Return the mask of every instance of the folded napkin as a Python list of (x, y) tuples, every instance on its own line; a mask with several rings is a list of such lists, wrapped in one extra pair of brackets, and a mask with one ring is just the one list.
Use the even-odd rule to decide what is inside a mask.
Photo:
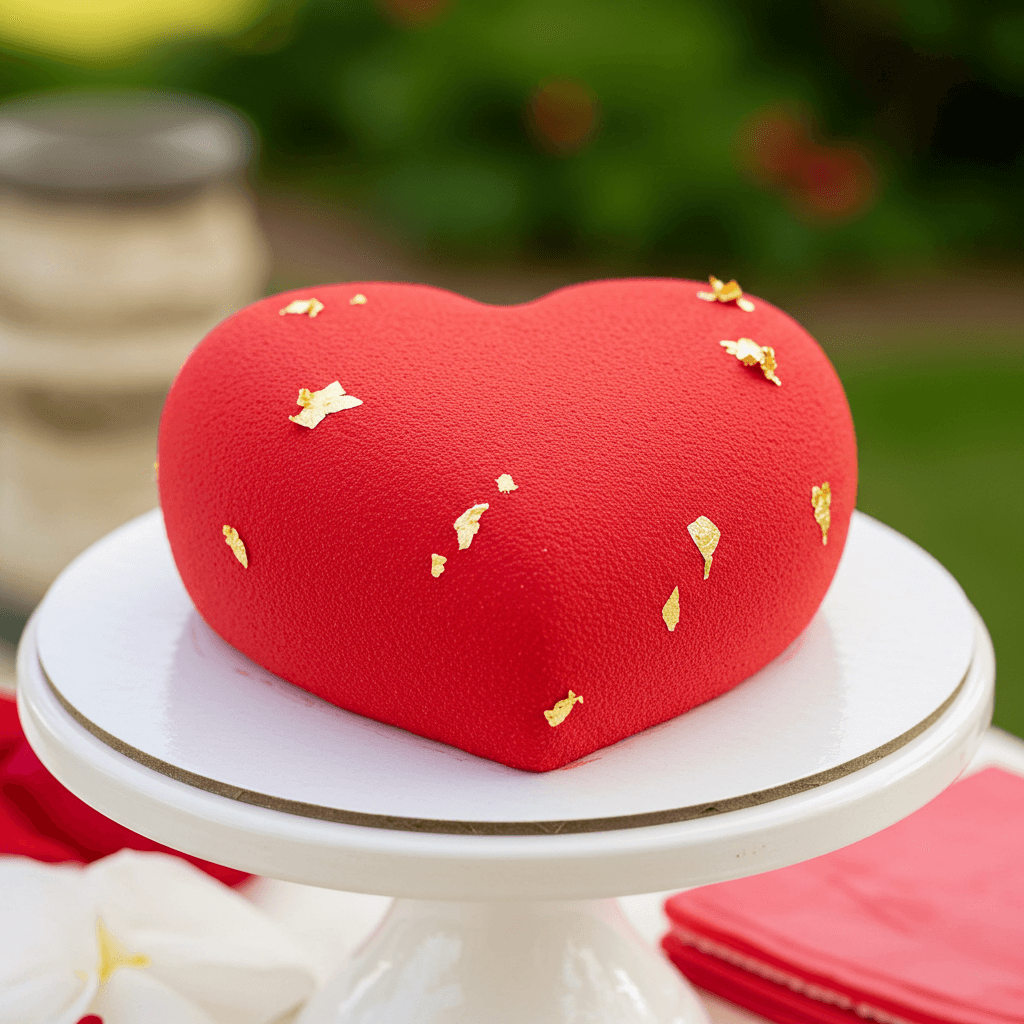
[(77, 1024), (95, 1014), (106, 1024), (269, 1024), (303, 1004), (317, 984), (304, 953), (291, 937), (241, 896), (175, 856), (124, 851), (88, 866), (43, 864), (23, 857), (0, 857), (0, 1021), (4, 1024)]
[[(74, 861), (88, 863), (124, 848), (171, 853), (175, 852), (120, 825), (96, 811), (73, 795), (42, 765), (24, 736), (13, 699), (0, 694), (0, 854), (27, 856), (46, 862)], [(233, 885), (249, 877), (242, 872), (178, 853), (221, 881)]]
[(665, 904), (672, 926), (662, 943), (669, 956), (694, 983), (782, 1024), (849, 1024), (863, 1017), (885, 1024), (1021, 1024), (1024, 1020), (1024, 779), (994, 767), (958, 782), (915, 814), (878, 834), (836, 852), (785, 869), (681, 893)]

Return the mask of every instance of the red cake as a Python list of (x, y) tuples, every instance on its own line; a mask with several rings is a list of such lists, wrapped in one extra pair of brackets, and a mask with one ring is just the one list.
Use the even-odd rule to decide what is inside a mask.
[(575, 285), (519, 307), (494, 307), (422, 285), (371, 283), (320, 286), (261, 300), (223, 321), (192, 353), (170, 390), (159, 433), (159, 488), (167, 532), (178, 571), (200, 614), (221, 637), (264, 668), (343, 708), (520, 769), (550, 771), (731, 690), (782, 652), (810, 621), (837, 570), (857, 492), (856, 448), (852, 422), (840, 381), (818, 344), (786, 314), (730, 284), (637, 278)]

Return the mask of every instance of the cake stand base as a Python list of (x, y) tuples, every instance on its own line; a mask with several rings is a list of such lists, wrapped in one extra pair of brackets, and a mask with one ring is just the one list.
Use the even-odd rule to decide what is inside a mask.
[(306, 1008), (296, 1024), (489, 1024), (499, 1020), (504, 1024), (707, 1024), (700, 998), (680, 974), (632, 930), (615, 900), (527, 903), (472, 903), (408, 900), (397, 900), (379, 929), (343, 970)]

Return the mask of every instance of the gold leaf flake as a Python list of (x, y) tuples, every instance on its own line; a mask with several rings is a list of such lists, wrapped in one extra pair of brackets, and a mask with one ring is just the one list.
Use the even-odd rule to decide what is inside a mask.
[(577, 695), (570, 689), (567, 697), (560, 700), (554, 705), (553, 709), (544, 711), (544, 715), (551, 727), (555, 727), (559, 725), (564, 721), (571, 711), (575, 703), (583, 703), (583, 696)]
[(247, 569), (248, 563), (246, 548), (236, 529), (228, 525), (224, 525), (222, 531), (225, 541), (232, 551), (239, 562)]
[(346, 393), (337, 380), (319, 391), (311, 392), (305, 388), (300, 389), (297, 402), (304, 410), (298, 414), (288, 417), (290, 421), (311, 429), (317, 426), (328, 414), (362, 405), (361, 400)]
[(297, 299), (291, 302), (285, 307), (279, 311), (279, 315), (283, 316), (287, 314), (300, 315), (307, 315), (311, 318), (315, 318), (325, 307), (320, 301), (314, 298), (306, 300)]
[(150, 957), (140, 954), (132, 954), (112, 936), (103, 923), (102, 919), (98, 919), (96, 928), (99, 959), (97, 970), (100, 986), (105, 985), (113, 973), (118, 969), (124, 967), (142, 969), (149, 967), (151, 963)]
[(515, 484), (511, 475), (504, 473), (495, 479), (499, 492), (504, 493), (510, 492), (518, 489), (518, 485)]
[(435, 578), (439, 577), (445, 570), (446, 557), (435, 553), (431, 555), (431, 575)]
[(667, 627), (670, 632), (674, 630), (680, 619), (679, 590), (677, 585), (663, 607), (662, 611), (662, 615)]
[(457, 533), (459, 542), (459, 550), (467, 549), (471, 545), (473, 537), (479, 531), (479, 521), (481, 514), (489, 508), (489, 503), (481, 503), (473, 506), (457, 518), (453, 525)]
[(823, 545), (827, 545), (827, 535), (830, 525), (830, 515), (831, 491), (829, 482), (825, 481), (820, 487), (812, 485), (811, 501), (815, 519), (821, 529)]
[(695, 521), (688, 525), (688, 532), (705, 560), (704, 579), (708, 579), (712, 561), (712, 556), (718, 545), (721, 534), (719, 529), (711, 520), (704, 516), (700, 516)]
[(761, 347), (748, 338), (740, 338), (735, 344), (735, 348), (733, 352), (737, 359), (747, 366), (759, 365), (765, 357)]
[(774, 349), (769, 346), (763, 346), (762, 350), (764, 354), (764, 358), (761, 364), (764, 376), (778, 386), (781, 386), (781, 381), (775, 374), (776, 364)]
[(349, 301), (351, 305), (362, 305), (367, 303), (367, 297), (363, 294), (357, 292)]
[(721, 302), (727, 302), (734, 301), (742, 296), (742, 291), (738, 283), (734, 280), (724, 283), (711, 276), (709, 280), (716, 295), (717, 300)]
[(755, 307), (752, 302), (744, 297), (742, 290), (735, 280), (724, 283), (715, 277), (710, 275), (709, 280), (712, 290), (711, 292), (698, 292), (697, 297), (705, 301), (713, 302), (718, 301), (724, 303), (735, 301), (737, 306), (745, 312), (753, 312)]
[(759, 345), (748, 338), (741, 338), (736, 341), (723, 340), (719, 343), (729, 354), (733, 355), (746, 366), (760, 365), (764, 377), (781, 387), (781, 381), (775, 374), (777, 364), (773, 347)]

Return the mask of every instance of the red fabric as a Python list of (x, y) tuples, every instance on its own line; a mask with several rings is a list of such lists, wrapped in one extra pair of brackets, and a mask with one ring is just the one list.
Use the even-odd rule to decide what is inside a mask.
[(24, 856), (50, 863), (69, 861), (88, 863), (125, 848), (174, 854), (184, 858), (226, 884), (235, 885), (250, 876), (242, 872), (178, 853), (127, 829), (96, 811), (77, 798), (44, 767), (30, 747), (21, 728), (15, 701), (0, 694), (0, 854)]
[(671, 931), (662, 939), (662, 946), (669, 957), (693, 984), (760, 1015), (783, 1024), (852, 1024), (851, 1012), (818, 1000), (813, 1000), (781, 983), (773, 982), (747, 971), (739, 969), (715, 956), (702, 953), (693, 946), (682, 941)]
[[(575, 286), (519, 307), (492, 307), (425, 286), (371, 283), (316, 287), (259, 301), (220, 324), (193, 352), (170, 391), (159, 432), (159, 485), (168, 536), (181, 577), (202, 616), (223, 638), (268, 670), (342, 707), (518, 768), (550, 770), (696, 706), (738, 684), (784, 650), (812, 618), (835, 572), (856, 498), (856, 440), (842, 387), (823, 351), (797, 323), (761, 299), (753, 313), (697, 299), (700, 282), (628, 279)], [(335, 381), (365, 404), (330, 415), (312, 430), (289, 422), (300, 386), (318, 390)], [(775, 348), (781, 388), (728, 354), (718, 342), (744, 337)], [(703, 514), (722, 530), (709, 580), (686, 526)], [(811, 507), (811, 488), (827, 479), (832, 491), (830, 542), (824, 547)], [(459, 551), (453, 523), (467, 508), (489, 502), (470, 548)], [(571, 690), (585, 699), (554, 729), (542, 714)], [(316, 297), (326, 308), (315, 318), (278, 313), (292, 299)], [(242, 568), (221, 536), (224, 524), (234, 527), (247, 547), (249, 568)], [(662, 620), (662, 607), (678, 585), (681, 619), (673, 633)], [(501, 495), (494, 479), (510, 473), (520, 489)], [(432, 553), (448, 557), (443, 576), (430, 576)], [(369, 302), (349, 305), (359, 291)]]
[(879, 834), (831, 854), (781, 870), (678, 894), (665, 905), (674, 927), (663, 943), (670, 957), (697, 984), (784, 1024), (842, 1024), (864, 1016), (884, 1021), (887, 1016), (924, 1024), (1010, 1024), (1024, 1019), (1024, 779), (992, 767), (954, 785), (926, 807)]

